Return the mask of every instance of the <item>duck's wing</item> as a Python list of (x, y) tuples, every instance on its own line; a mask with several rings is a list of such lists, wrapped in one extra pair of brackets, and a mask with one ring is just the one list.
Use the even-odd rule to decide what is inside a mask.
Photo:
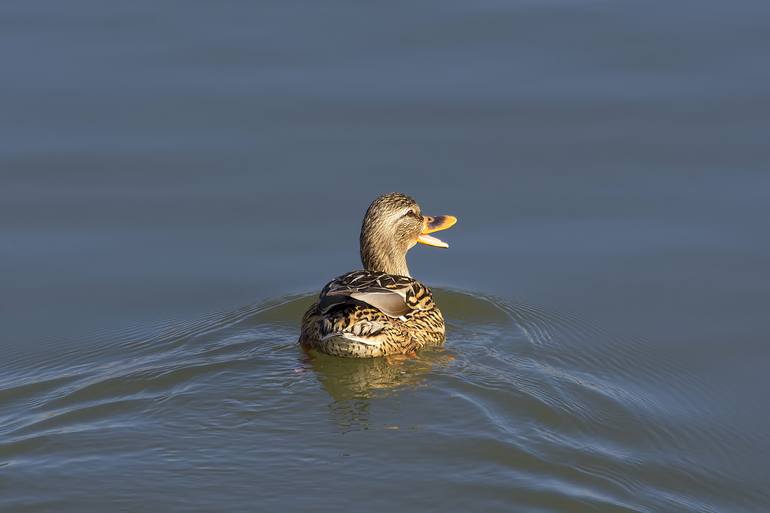
[(322, 290), (319, 300), (320, 311), (325, 312), (342, 303), (348, 303), (352, 300), (368, 304), (391, 317), (401, 317), (416, 309), (420, 309), (421, 303), (416, 296), (425, 294), (428, 289), (412, 278), (371, 271), (355, 271), (341, 276), (333, 280)]

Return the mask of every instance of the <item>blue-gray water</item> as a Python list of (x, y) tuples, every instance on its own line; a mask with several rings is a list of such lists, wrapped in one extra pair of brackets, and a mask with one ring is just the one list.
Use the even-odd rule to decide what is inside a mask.
[[(647, 2), (566, 1), (396, 2), (68, 2), (7, 0), (0, 10), (0, 511), (521, 511), (756, 512), (770, 510), (769, 311), (770, 301), (770, 4), (761, 1)], [(358, 267), (357, 234), (364, 209), (377, 194), (393, 190), (409, 193), (430, 213), (457, 215), (459, 223), (444, 236), (451, 249), (415, 248), (410, 254), (411, 273), (435, 289), (450, 330), (446, 348), (407, 359), (353, 361), (307, 356), (295, 346), (298, 321), (311, 296), (331, 277)]]

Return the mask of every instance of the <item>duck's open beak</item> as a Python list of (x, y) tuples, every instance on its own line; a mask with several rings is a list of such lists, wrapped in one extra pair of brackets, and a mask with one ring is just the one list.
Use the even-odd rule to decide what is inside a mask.
[(423, 228), (417, 239), (417, 242), (435, 247), (448, 248), (448, 244), (435, 237), (428, 235), (431, 233), (447, 229), (453, 226), (457, 221), (456, 217), (449, 215), (443, 215), (434, 217), (426, 216), (423, 217)]

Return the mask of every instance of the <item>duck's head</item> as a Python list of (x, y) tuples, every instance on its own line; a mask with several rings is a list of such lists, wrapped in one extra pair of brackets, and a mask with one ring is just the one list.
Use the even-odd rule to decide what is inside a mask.
[(389, 193), (380, 196), (371, 203), (364, 217), (360, 237), (360, 246), (361, 258), (364, 268), (368, 270), (385, 272), (389, 274), (410, 276), (406, 261), (406, 253), (418, 243), (447, 249), (448, 244), (429, 234), (449, 228), (455, 224), (458, 219), (449, 215), (431, 217), (423, 215), (419, 206), (413, 198), (401, 193)]

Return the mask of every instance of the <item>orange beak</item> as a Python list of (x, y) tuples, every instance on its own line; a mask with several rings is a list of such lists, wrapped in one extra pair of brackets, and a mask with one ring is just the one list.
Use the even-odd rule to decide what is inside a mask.
[(434, 217), (427, 216), (423, 216), (423, 227), (421, 232), (417, 239), (417, 242), (435, 247), (448, 248), (448, 244), (435, 237), (428, 234), (447, 229), (453, 226), (457, 221), (456, 217), (449, 215), (443, 215)]

